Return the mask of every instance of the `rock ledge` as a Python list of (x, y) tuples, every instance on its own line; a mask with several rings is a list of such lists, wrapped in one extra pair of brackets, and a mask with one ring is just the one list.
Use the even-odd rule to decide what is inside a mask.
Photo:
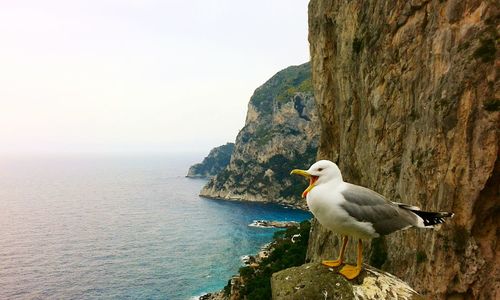
[(390, 274), (366, 265), (359, 277), (352, 281), (348, 281), (338, 272), (341, 267), (337, 268), (328, 268), (316, 263), (310, 263), (300, 266), (287, 269), (273, 274), (271, 281), (272, 291), (272, 299), (276, 300), (285, 299), (308, 299), (312, 300), (319, 299), (323, 300), (330, 299), (405, 299), (410, 300), (425, 299), (418, 294), (406, 283)]

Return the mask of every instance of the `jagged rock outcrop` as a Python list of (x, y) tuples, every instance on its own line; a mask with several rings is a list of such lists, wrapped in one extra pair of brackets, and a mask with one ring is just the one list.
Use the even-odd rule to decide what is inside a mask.
[(315, 160), (319, 136), (319, 124), (312, 91), (310, 72), (310, 63), (297, 66), (293, 66), (279, 72), (263, 85), (256, 90), (250, 100), (245, 125), (236, 138), (235, 147), (229, 165), (208, 183), (201, 191), (202, 196), (232, 200), (260, 201), (281, 203), (296, 206), (305, 207), (305, 202), (300, 200), (300, 195), (306, 184), (298, 178), (289, 176), (290, 168), (305, 167)]
[(305, 299), (310, 300), (334, 300), (341, 299), (346, 300), (357, 299), (361, 300), (382, 299), (423, 300), (424, 298), (417, 293), (406, 283), (397, 278), (392, 275), (369, 266), (365, 266), (363, 271), (355, 280), (351, 281), (344, 278), (338, 271), (341, 267), (333, 268), (328, 268), (316, 263), (309, 263), (298, 267), (294, 267), (273, 274), (271, 279), (272, 295), (272, 300), (301, 300)]
[[(456, 216), (439, 230), (409, 230), (396, 233), (376, 242), (375, 260), (386, 270), (401, 278), (429, 299), (498, 299), (500, 290), (498, 227), (500, 196), (499, 159), (499, 83), (497, 76), (499, 62), (497, 52), (499, 9), (499, 1), (458, 0), (438, 1), (409, 1), (311, 0), (309, 6), (309, 30), (313, 83), (322, 129), (318, 157), (336, 161), (343, 173), (344, 180), (371, 188), (391, 200), (416, 205), (426, 210), (453, 211)], [(337, 249), (335, 236), (314, 223), (308, 253), (312, 261), (335, 257)]]
[(194, 165), (189, 168), (188, 173), (185, 177), (209, 177), (214, 176), (224, 169), (229, 163), (234, 147), (234, 143), (227, 143), (227, 144), (214, 148), (209, 152), (208, 156), (204, 158), (202, 162)]
[(299, 223), (295, 221), (282, 221), (262, 220), (254, 220), (251, 224), (247, 225), (251, 227), (270, 228), (285, 228), (296, 227), (300, 224)]
[(225, 295), (223, 291), (219, 291), (219, 292), (210, 293), (200, 296), (198, 300), (230, 300), (230, 298), (229, 297)]

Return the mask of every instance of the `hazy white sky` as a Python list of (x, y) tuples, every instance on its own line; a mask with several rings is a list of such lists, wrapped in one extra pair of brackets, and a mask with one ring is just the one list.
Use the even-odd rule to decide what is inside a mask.
[(0, 0), (0, 152), (89, 152), (140, 151), (173, 152), (177, 151), (206, 152), (213, 147), (235, 139), (237, 133), (243, 125), (248, 101), (254, 90), (278, 71), (288, 66), (304, 63), (309, 59), (307, 36), (307, 0), (54, 0), (6, 1)]

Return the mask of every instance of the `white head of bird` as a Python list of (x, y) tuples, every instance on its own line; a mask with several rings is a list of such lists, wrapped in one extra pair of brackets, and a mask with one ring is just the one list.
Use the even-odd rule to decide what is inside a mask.
[(306, 197), (312, 188), (321, 184), (330, 183), (339, 183), (343, 181), (342, 176), (340, 170), (336, 164), (328, 160), (320, 160), (315, 163), (307, 170), (303, 170), (295, 169), (291, 171), (291, 174), (301, 175), (309, 179), (310, 183), (307, 189), (303, 192), (302, 197)]

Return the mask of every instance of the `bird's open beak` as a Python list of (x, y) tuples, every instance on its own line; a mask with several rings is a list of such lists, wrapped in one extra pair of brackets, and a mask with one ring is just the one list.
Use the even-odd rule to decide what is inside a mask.
[(303, 176), (309, 179), (310, 182), (309, 185), (306, 190), (302, 193), (302, 197), (305, 198), (310, 191), (315, 185), (314, 185), (318, 178), (318, 176), (315, 176), (311, 175), (307, 170), (293, 169), (290, 174), (294, 174)]

